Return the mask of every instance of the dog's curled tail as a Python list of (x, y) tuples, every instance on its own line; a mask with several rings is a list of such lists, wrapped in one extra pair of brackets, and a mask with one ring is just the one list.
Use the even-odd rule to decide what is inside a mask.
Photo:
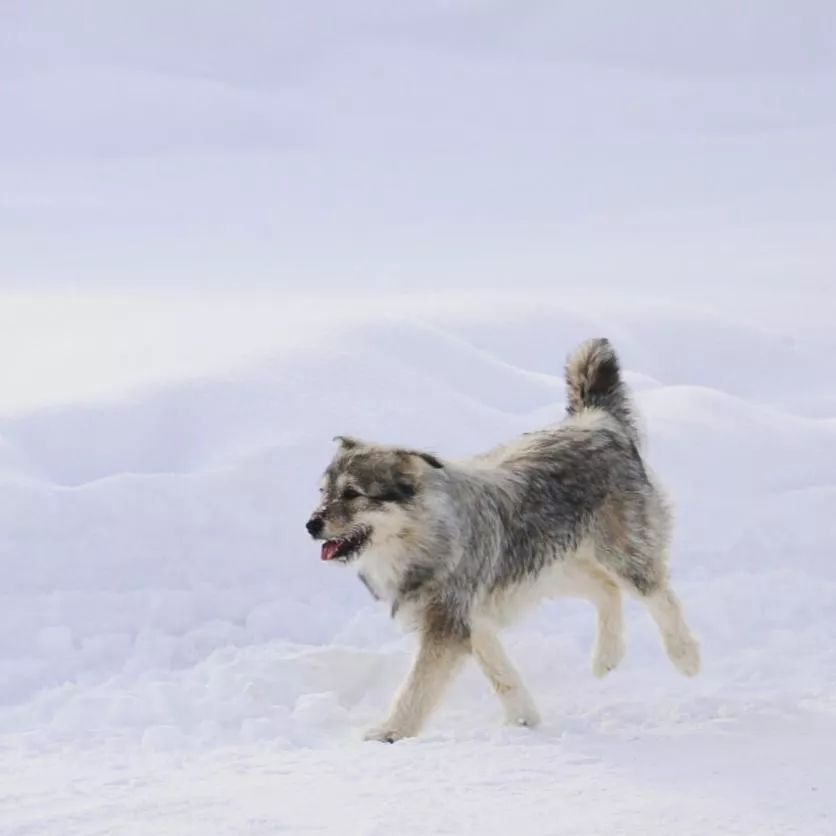
[(568, 395), (568, 415), (580, 414), (584, 409), (595, 408), (605, 411), (617, 420), (636, 446), (641, 447), (641, 435), (628, 388), (622, 380), (618, 358), (609, 340), (605, 338), (594, 338), (585, 341), (571, 353), (564, 369)]

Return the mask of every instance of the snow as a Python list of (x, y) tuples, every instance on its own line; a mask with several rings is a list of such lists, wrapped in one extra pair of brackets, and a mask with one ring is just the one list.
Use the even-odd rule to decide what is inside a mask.
[[(269, 4), (207, 5), (199, 15), (180, 2), (138, 4), (7, 3), (0, 12), (0, 65), (5, 75), (0, 161), (0, 588), (0, 835), (127, 834), (591, 834), (795, 834), (829, 836), (836, 831), (832, 745), (836, 734), (836, 298), (833, 11), (827, 3), (746, 2), (735, 15), (717, 1), (681, 13), (660, 2), (560, 6), (532, 3)], [(589, 672), (595, 617), (583, 601), (548, 602), (505, 637), (545, 720), (536, 731), (501, 726), (502, 709), (474, 666), (467, 667), (422, 737), (385, 747), (361, 742), (362, 730), (380, 718), (409, 663), (413, 639), (400, 634), (348, 569), (323, 564), (303, 528), (336, 433), (466, 455), (543, 424), (564, 412), (563, 358), (578, 341), (598, 334), (613, 340), (642, 411), (650, 461), (677, 501), (674, 583), (703, 649), (703, 673), (691, 681), (674, 672), (645, 613), (627, 604), (628, 654), (618, 670), (600, 682)]]
[[(826, 833), (833, 824), (829, 738), (836, 732), (836, 522), (836, 412), (812, 417), (791, 407), (799, 390), (822, 405), (834, 390), (833, 339), (809, 317), (802, 328), (785, 319), (778, 333), (694, 312), (671, 352), (676, 312), (589, 307), (580, 317), (565, 308), (517, 303), (515, 310), (399, 309), (310, 319), (292, 343), (285, 334), (267, 354), (105, 398), (7, 410), (0, 423), (6, 454), (1, 486), (4, 590), (0, 610), (0, 758), (6, 795), (0, 814), (10, 833), (74, 832), (279, 832), (358, 832), (494, 832), (500, 806), (508, 826), (541, 833), (593, 833), (614, 820), (628, 833), (679, 826), (679, 832)], [(423, 737), (387, 748), (360, 743), (360, 732), (383, 712), (408, 663), (412, 639), (400, 635), (349, 571), (322, 564), (302, 528), (335, 433), (345, 431), (457, 453), (470, 452), (540, 424), (563, 411), (562, 359), (591, 318), (618, 343), (645, 419), (651, 461), (675, 494), (680, 515), (673, 572), (688, 615), (703, 644), (704, 673), (694, 681), (679, 678), (666, 660), (652, 626), (637, 606), (628, 608), (628, 656), (618, 672), (600, 683), (588, 671), (595, 619), (584, 602), (551, 602), (509, 634), (509, 646), (539, 702), (545, 725), (538, 731), (502, 728), (500, 708), (475, 669), (467, 668)], [(516, 347), (553, 373), (522, 367), (501, 346), (516, 327), (527, 332)], [(272, 323), (299, 322), (303, 312), (275, 304)], [(200, 319), (200, 300), (183, 317)]]

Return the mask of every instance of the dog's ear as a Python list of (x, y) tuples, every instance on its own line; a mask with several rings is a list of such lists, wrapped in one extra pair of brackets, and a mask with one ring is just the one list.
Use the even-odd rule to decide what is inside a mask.
[(440, 458), (434, 454), (427, 452), (420, 451), (415, 454), (433, 468), (438, 469), (442, 469), (444, 465)]
[(442, 462), (435, 455), (414, 450), (399, 448), (383, 452), (378, 461), (379, 468), (377, 472), (380, 485), (380, 492), (387, 500), (404, 501), (412, 498), (419, 491), (422, 480), (422, 471), (425, 464), (435, 468), (443, 467)]
[(361, 441), (355, 437), (342, 435), (337, 435), (332, 439), (344, 450), (350, 450), (361, 446)]
[(409, 456), (418, 458), (433, 468), (438, 469), (442, 469), (444, 465), (441, 459), (435, 454), (423, 451), (413, 450), (405, 450), (404, 452)]

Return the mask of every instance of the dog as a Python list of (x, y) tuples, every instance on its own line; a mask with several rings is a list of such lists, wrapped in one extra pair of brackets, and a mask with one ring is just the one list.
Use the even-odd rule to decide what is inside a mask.
[(564, 368), (569, 405), (560, 421), (466, 460), (447, 460), (434, 453), (371, 443), (354, 437), (336, 436), (337, 449), (320, 482), (321, 501), (305, 525), (310, 536), (321, 542), (321, 560), (352, 565), (373, 596), (388, 605), (395, 620), (418, 636), (418, 649), (385, 721), (367, 732), (364, 739), (391, 742), (418, 735), (463, 663), (472, 655), (502, 704), (507, 722), (532, 727), (539, 723), (538, 711), (528, 690), (504, 650), (497, 634), (544, 599), (563, 596), (587, 598), (597, 610), (597, 634), (591, 669), (599, 679), (614, 669), (623, 658), (622, 591), (642, 602), (657, 626), (669, 659), (682, 674), (694, 677), (700, 670), (700, 645), (684, 620), (681, 604), (671, 586), (668, 563), (673, 516), (669, 500), (642, 457), (639, 423), (615, 350), (607, 338), (584, 341), (569, 357)]

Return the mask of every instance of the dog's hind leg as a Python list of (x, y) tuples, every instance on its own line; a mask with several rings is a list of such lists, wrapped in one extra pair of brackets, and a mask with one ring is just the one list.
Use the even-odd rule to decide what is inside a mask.
[(416, 736), (440, 701), (447, 687), (466, 659), (470, 648), (468, 640), (455, 636), (447, 636), (424, 632), (421, 636), (419, 647), (408, 674), (396, 696), (388, 717), (382, 724), (367, 731), (365, 739), (391, 743), (403, 738)]
[(607, 572), (593, 564), (586, 564), (581, 567), (588, 580), (583, 586), (584, 595), (596, 606), (597, 616), (597, 634), (592, 663), (593, 676), (601, 679), (617, 667), (623, 659), (625, 652), (623, 625), (622, 596), (620, 588)]
[(639, 598), (645, 606), (658, 628), (667, 654), (672, 663), (683, 675), (691, 677), (699, 673), (701, 665), (699, 641), (693, 635), (684, 619), (680, 602), (669, 584), (665, 583), (655, 590), (647, 594), (639, 594)]
[(475, 660), (486, 677), (503, 706), (508, 724), (536, 727), (541, 720), (533, 700), (517, 671), (508, 657), (496, 633), (487, 629), (481, 629), (473, 632), (471, 638), (472, 650)]
[(649, 558), (647, 552), (635, 550), (625, 550), (613, 564), (622, 586), (644, 605), (657, 627), (667, 654), (672, 663), (685, 676), (696, 676), (700, 670), (700, 650), (699, 643), (685, 621), (679, 600), (670, 585), (666, 557), (664, 553)]

